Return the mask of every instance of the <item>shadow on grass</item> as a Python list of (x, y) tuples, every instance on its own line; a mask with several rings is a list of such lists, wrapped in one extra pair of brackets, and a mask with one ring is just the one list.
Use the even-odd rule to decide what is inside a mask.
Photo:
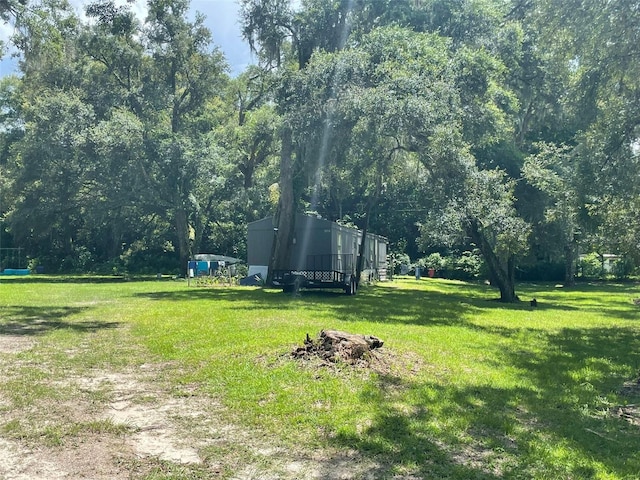
[(368, 321), (376, 323), (395, 323), (411, 325), (467, 325), (470, 329), (476, 326), (468, 321), (471, 316), (480, 315), (485, 311), (494, 310), (512, 312), (517, 315), (529, 312), (550, 310), (571, 312), (578, 311), (577, 307), (557, 303), (553, 304), (549, 303), (540, 305), (536, 308), (531, 307), (528, 301), (506, 304), (500, 302), (493, 297), (494, 291), (482, 285), (465, 284), (458, 287), (449, 287), (444, 291), (435, 289), (431, 290), (374, 287), (365, 289), (357, 298), (346, 301), (336, 302), (329, 307), (334, 310), (338, 319), (349, 321)]
[[(596, 311), (603, 316), (628, 320), (640, 320), (640, 308), (633, 308), (630, 298), (637, 290), (637, 285), (580, 284), (570, 289), (554, 289), (552, 284), (519, 284), (519, 290), (522, 301), (510, 304), (501, 303), (497, 300), (498, 290), (483, 284), (465, 283), (453, 285), (434, 283), (435, 288), (431, 290), (428, 280), (419, 282), (428, 289), (412, 289), (383, 286), (364, 287), (357, 296), (349, 296), (338, 290), (303, 290), (296, 294), (284, 293), (280, 290), (249, 287), (188, 287), (172, 290), (159, 289), (155, 292), (135, 293), (136, 297), (168, 301), (212, 301), (225, 300), (235, 302), (234, 310), (291, 310), (300, 308), (301, 302), (308, 311), (323, 311), (332, 310), (338, 319), (346, 321), (362, 321), (424, 325), (450, 325), (464, 323), (467, 314), (489, 310), (520, 312), (533, 311), (558, 311), (575, 312), (581, 310)], [(630, 295), (627, 303), (620, 302), (620, 307), (614, 307), (607, 298), (607, 294)], [(530, 306), (529, 300), (535, 297), (539, 300), (535, 309)]]
[(269, 303), (270, 297), (278, 297), (271, 300), (276, 301), (283, 299), (279, 292), (271, 292), (267, 289), (252, 287), (228, 287), (224, 286), (206, 287), (189, 287), (185, 284), (184, 289), (176, 290), (165, 290), (153, 292), (143, 292), (135, 293), (134, 296), (154, 300), (184, 301), (191, 300), (208, 300), (227, 299), (237, 301), (247, 301), (258, 302), (265, 301), (265, 307), (269, 308)]
[[(380, 288), (369, 288), (355, 296), (349, 296), (340, 291), (326, 290), (304, 290), (296, 294), (290, 294), (275, 290), (215, 287), (144, 293), (139, 293), (134, 295), (156, 300), (173, 301), (218, 301), (222, 300), (234, 302), (233, 309), (237, 311), (268, 311), (295, 310), (302, 308), (307, 312), (327, 313), (331, 311), (335, 318), (345, 321), (397, 322), (424, 325), (441, 322), (447, 324), (459, 322), (461, 316), (471, 305), (462, 301), (462, 297), (434, 292)], [(492, 302), (477, 300), (490, 308)]]
[[(294, 295), (272, 289), (225, 287), (186, 288), (177, 290), (136, 293), (135, 296), (162, 301), (234, 301), (233, 309), (252, 311), (289, 310), (302, 308), (310, 312), (331, 312), (340, 321), (367, 321), (375, 323), (395, 323), (413, 325), (459, 325), (467, 322), (469, 315), (489, 310), (510, 311), (516, 313), (555, 311), (575, 312), (592, 308), (587, 301), (567, 301), (553, 297), (545, 298), (533, 309), (527, 300), (507, 305), (494, 299), (495, 290), (483, 285), (462, 284), (458, 286), (446, 286), (442, 289), (411, 289), (375, 286), (363, 288), (357, 296), (349, 296), (338, 290), (304, 290)], [(605, 303), (596, 302), (593, 308), (603, 315), (628, 320), (640, 319), (640, 309), (613, 308)], [(538, 287), (526, 292), (530, 296), (544, 287)]]
[[(0, 284), (92, 284), (115, 283), (146, 282), (158, 282), (157, 276), (145, 275), (53, 275), (39, 275), (15, 276), (0, 276)], [(161, 281), (169, 281), (167, 278)]]
[(40, 335), (56, 329), (68, 329), (79, 332), (89, 332), (104, 329), (117, 328), (120, 324), (116, 322), (86, 321), (69, 321), (67, 318), (85, 311), (89, 307), (69, 307), (47, 306), (30, 307), (24, 306), (5, 306), (0, 308), (0, 335), (18, 335), (31, 336)]
[(470, 382), (451, 384), (383, 376), (361, 393), (364, 402), (375, 405), (376, 413), (374, 420), (364, 432), (342, 433), (331, 441), (339, 447), (355, 449), (365, 456), (373, 458), (380, 467), (374, 478), (392, 478), (399, 466), (411, 468), (411, 473), (421, 478), (598, 478), (604, 474), (617, 478), (635, 478), (640, 470), (640, 427), (609, 413), (610, 406), (640, 402), (640, 398), (631, 398), (622, 393), (621, 385), (637, 372), (640, 361), (640, 332), (632, 328), (597, 328), (593, 329), (565, 329), (557, 333), (525, 337), (499, 348), (504, 350), (504, 364), (518, 369), (520, 379), (514, 386), (506, 387)]
[[(427, 385), (403, 381), (395, 377), (382, 376), (378, 383), (362, 392), (363, 400), (369, 403), (375, 403), (377, 412), (372, 422), (362, 433), (350, 432), (341, 432), (331, 441), (337, 448), (355, 450), (366, 458), (372, 459), (377, 465), (371, 473), (373, 478), (406, 478), (424, 478), (473, 479), (490, 480), (503, 478), (503, 472), (498, 468), (489, 466), (488, 461), (490, 449), (489, 445), (469, 447), (461, 445), (454, 432), (435, 431), (433, 424), (437, 420), (432, 409), (436, 405), (430, 394), (411, 405), (402, 405), (402, 399), (398, 392), (417, 394)], [(450, 392), (445, 392), (439, 387), (429, 387), (430, 392), (436, 392), (438, 407)], [(321, 478), (331, 479), (331, 471)]]
[[(304, 291), (297, 297), (269, 289), (208, 288), (136, 294), (156, 300), (232, 301), (232, 309), (256, 311), (299, 309), (311, 318), (320, 312), (343, 321), (392, 323), (424, 326), (441, 325), (462, 326), (474, 331), (492, 351), (483, 362), (500, 381), (493, 382), (491, 377), (474, 378), (470, 373), (452, 382), (402, 377), (381, 376), (361, 392), (363, 404), (374, 405), (375, 413), (370, 423), (359, 429), (346, 428), (331, 435), (328, 440), (333, 446), (356, 451), (377, 464), (371, 478), (392, 478), (408, 474), (418, 478), (473, 478), (487, 480), (502, 478), (592, 478), (609, 475), (613, 478), (636, 478), (640, 468), (640, 429), (623, 419), (608, 413), (609, 407), (627, 403), (640, 403), (640, 398), (628, 398), (619, 393), (624, 381), (630, 379), (640, 366), (640, 330), (632, 326), (562, 328), (561, 324), (551, 330), (531, 327), (516, 320), (535, 310), (526, 302), (505, 305), (492, 300), (496, 292), (481, 285), (434, 285), (433, 289), (378, 287), (365, 288), (354, 298), (337, 291)], [(637, 319), (633, 305), (626, 309), (615, 302), (607, 303), (607, 293), (620, 295), (618, 288), (577, 287), (571, 290), (549, 291), (549, 286), (530, 285), (523, 291), (528, 295), (545, 292), (536, 311), (559, 311), (577, 315), (592, 308), (616, 318)], [(493, 309), (514, 312), (514, 327), (478, 324), (472, 320)], [(321, 478), (334, 479), (329, 465)], [(591, 292), (600, 298), (590, 301)], [(464, 366), (474, 372), (475, 365)], [(496, 341), (487, 341), (486, 337), (495, 337)]]

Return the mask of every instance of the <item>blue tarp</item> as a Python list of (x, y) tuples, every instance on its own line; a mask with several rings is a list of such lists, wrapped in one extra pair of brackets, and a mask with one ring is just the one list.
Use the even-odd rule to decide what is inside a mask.
[(209, 262), (207, 261), (198, 261), (197, 264), (197, 271), (200, 272), (207, 272), (208, 274), (209, 268)]
[(0, 275), (8, 275), (6, 276), (13, 275), (28, 275), (32, 272), (28, 269), (13, 269), (7, 268), (0, 272)]

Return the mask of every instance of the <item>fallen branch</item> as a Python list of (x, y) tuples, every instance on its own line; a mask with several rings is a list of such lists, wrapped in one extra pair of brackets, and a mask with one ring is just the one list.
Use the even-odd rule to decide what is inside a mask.
[(619, 441), (606, 436), (600, 433), (588, 428), (585, 429), (585, 430), (590, 433), (594, 434), (602, 438), (612, 442), (619, 443), (621, 443)]

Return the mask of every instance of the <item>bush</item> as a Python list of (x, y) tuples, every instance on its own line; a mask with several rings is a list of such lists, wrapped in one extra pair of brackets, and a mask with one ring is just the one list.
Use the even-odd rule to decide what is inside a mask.
[(443, 263), (442, 274), (445, 278), (465, 281), (476, 280), (481, 277), (486, 270), (483, 259), (478, 250), (466, 251), (459, 255), (454, 255), (448, 256), (443, 259)]
[(396, 275), (401, 274), (403, 269), (403, 264), (408, 272), (411, 268), (411, 263), (410, 258), (407, 254), (403, 253), (392, 253), (389, 257), (389, 265), (391, 265), (393, 269), (393, 274)]
[(58, 269), (60, 273), (86, 273), (90, 272), (94, 265), (95, 259), (89, 249), (83, 246), (75, 247), (73, 254), (67, 256), (61, 260)]
[(603, 270), (601, 257), (596, 253), (591, 253), (582, 257), (579, 262), (579, 273), (582, 277), (591, 279), (600, 278), (603, 274)]
[(440, 253), (432, 253), (424, 259), (425, 267), (429, 269), (434, 269), (435, 271), (439, 271), (443, 268), (445, 264), (445, 260)]
[(619, 258), (614, 263), (612, 272), (616, 278), (621, 279), (625, 279), (631, 276), (634, 272), (635, 266), (632, 260), (625, 258)]
[(443, 269), (446, 263), (445, 258), (442, 257), (441, 254), (436, 252), (431, 254), (416, 261), (415, 266), (420, 268), (423, 275), (427, 275), (428, 271), (432, 269), (439, 274)]
[(150, 274), (155, 274), (159, 272), (166, 273), (179, 274), (184, 266), (179, 265), (178, 256), (172, 244), (168, 241), (161, 243), (153, 243), (149, 244), (145, 240), (133, 242), (120, 257), (118, 262), (115, 262), (121, 273)]

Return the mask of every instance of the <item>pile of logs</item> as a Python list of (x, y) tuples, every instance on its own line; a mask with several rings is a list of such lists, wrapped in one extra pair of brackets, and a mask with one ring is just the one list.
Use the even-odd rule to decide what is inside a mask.
[(354, 363), (366, 357), (368, 353), (372, 350), (382, 347), (384, 342), (375, 336), (367, 335), (360, 335), (334, 330), (322, 330), (317, 339), (311, 339), (308, 333), (303, 346), (295, 348), (291, 355), (298, 359), (309, 359), (313, 357), (319, 357), (321, 360), (333, 363), (338, 362)]

